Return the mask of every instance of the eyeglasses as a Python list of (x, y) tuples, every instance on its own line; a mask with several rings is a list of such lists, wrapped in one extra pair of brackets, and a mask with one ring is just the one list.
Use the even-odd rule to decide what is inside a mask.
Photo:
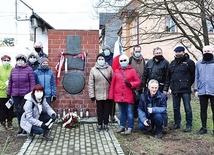
[(135, 51), (135, 53), (141, 53), (141, 51)]
[(127, 60), (125, 58), (124, 60), (120, 60), (120, 62), (126, 62)]
[(9, 62), (11, 60), (3, 60), (3, 61), (7, 62), (5, 61)]

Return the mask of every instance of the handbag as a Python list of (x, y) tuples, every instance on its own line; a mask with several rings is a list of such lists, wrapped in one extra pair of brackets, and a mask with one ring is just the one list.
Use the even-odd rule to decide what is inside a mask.
[[(135, 104), (137, 101), (138, 103), (140, 99), (140, 95), (141, 95), (136, 89), (129, 88), (133, 91), (132, 92), (134, 98)], [(126, 81), (125, 78), (126, 80), (125, 76), (121, 70), (120, 71), (120, 72), (124, 80), (125, 81)]]

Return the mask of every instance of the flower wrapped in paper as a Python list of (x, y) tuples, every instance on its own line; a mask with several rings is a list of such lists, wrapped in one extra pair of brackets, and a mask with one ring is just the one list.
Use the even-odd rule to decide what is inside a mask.
[(75, 128), (79, 126), (80, 118), (76, 113), (70, 112), (66, 114), (62, 120), (62, 124), (63, 122), (62, 127), (65, 128), (70, 128), (68, 129), (72, 128)]

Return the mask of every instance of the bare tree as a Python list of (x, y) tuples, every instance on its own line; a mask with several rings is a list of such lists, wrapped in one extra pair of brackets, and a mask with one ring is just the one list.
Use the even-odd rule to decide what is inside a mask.
[[(148, 44), (173, 40), (183, 45), (188, 49), (193, 46), (197, 49), (202, 53), (202, 49), (204, 45), (214, 45), (214, 37), (208, 34), (214, 33), (214, 0), (153, 0), (140, 0), (141, 4), (139, 7), (132, 8), (132, 12), (138, 12), (127, 16), (125, 22), (130, 18), (131, 20), (134, 18), (139, 18), (139, 24), (129, 28), (132, 29), (139, 29), (137, 36), (126, 36), (132, 39), (141, 38), (139, 39), (143, 41), (139, 44)], [(169, 19), (172, 24), (166, 26), (166, 20)], [(147, 22), (152, 22), (152, 26), (147, 26)], [(108, 1), (108, 2), (111, 0), (102, 0), (102, 4)], [(194, 54), (190, 51), (188, 52), (194, 56)], [(132, 47), (125, 46), (125, 48), (130, 48)], [(112, 3), (108, 6), (111, 7)], [(131, 11), (129, 10), (122, 10), (125, 11)], [(196, 61), (198, 59), (195, 57)]]

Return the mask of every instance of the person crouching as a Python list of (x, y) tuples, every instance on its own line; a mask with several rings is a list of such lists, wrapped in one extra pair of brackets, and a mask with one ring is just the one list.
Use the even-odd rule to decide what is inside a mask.
[(159, 84), (157, 80), (151, 79), (148, 84), (148, 90), (145, 91), (141, 96), (138, 108), (139, 123), (138, 126), (139, 130), (144, 131), (144, 130), (151, 131), (152, 131), (154, 126), (155, 126), (155, 131), (156, 133), (155, 138), (159, 139), (162, 138), (162, 127), (167, 125), (168, 120), (167, 113), (167, 96), (158, 90)]
[(24, 98), (27, 100), (23, 108), (25, 112), (23, 114), (21, 118), (20, 127), (24, 130), (31, 136), (33, 136), (33, 134), (43, 134), (43, 138), (48, 141), (52, 141), (54, 139), (49, 135), (50, 129), (50, 124), (56, 120), (56, 114), (54, 111), (47, 102), (44, 96), (45, 96), (44, 89), (40, 84), (34, 86), (33, 91), (27, 94), (26, 94)]

